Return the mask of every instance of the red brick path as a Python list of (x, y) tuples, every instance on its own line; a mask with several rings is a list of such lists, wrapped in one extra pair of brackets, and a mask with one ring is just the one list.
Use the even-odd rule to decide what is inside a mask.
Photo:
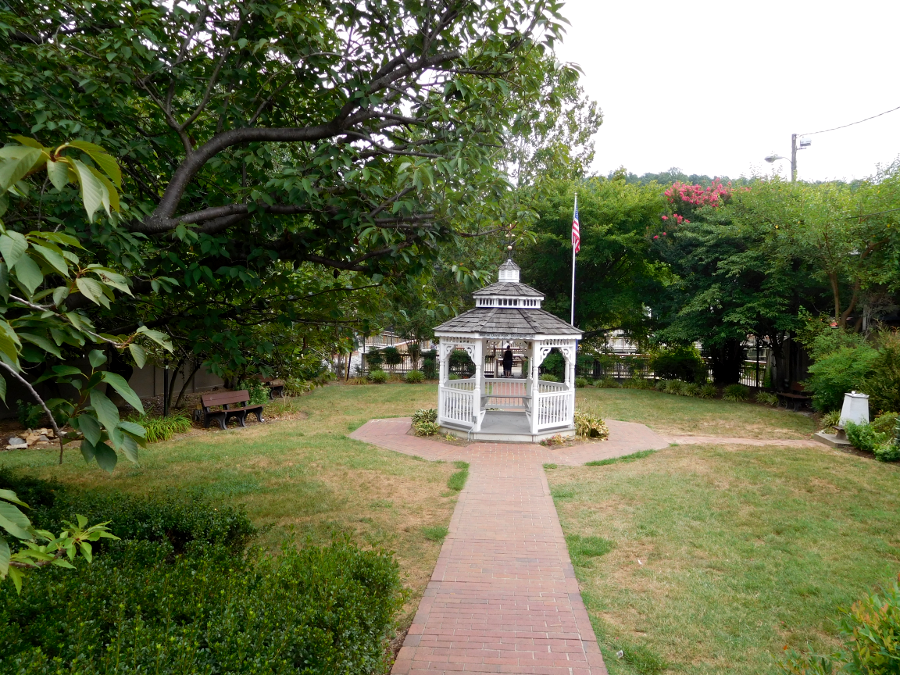
[[(609, 420), (610, 441), (555, 449), (529, 444), (474, 443), (463, 447), (408, 435), (410, 418), (371, 420), (351, 434), (352, 438), (396, 451), (433, 460), (464, 460), (470, 463), (470, 476), (457, 504), (436, 567), (392, 671), (392, 675), (420, 675), (439, 673), (527, 673), (545, 675), (599, 675), (607, 672), (582, 600), (542, 464), (580, 465), (588, 461), (626, 455), (641, 450), (667, 448), (671, 439), (659, 436), (643, 425)], [(680, 436), (677, 441), (686, 445), (694, 439)], [(699, 442), (723, 442), (703, 437)], [(786, 445), (808, 441), (780, 441)], [(726, 439), (737, 443), (746, 439)]]

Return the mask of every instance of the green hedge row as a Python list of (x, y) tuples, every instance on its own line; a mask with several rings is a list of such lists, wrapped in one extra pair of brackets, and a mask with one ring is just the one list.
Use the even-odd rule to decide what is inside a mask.
[(243, 511), (211, 502), (196, 494), (172, 493), (144, 500), (111, 493), (78, 493), (56, 485), (11, 483), (9, 475), (0, 473), (0, 482), (36, 504), (31, 515), (38, 527), (44, 527), (57, 517), (71, 518), (70, 507), (96, 521), (112, 519), (111, 530), (124, 539), (109, 544), (90, 563), (79, 561), (77, 570), (46, 568), (29, 575), (20, 596), (9, 583), (0, 586), (0, 672), (25, 675), (73, 672), (89, 675), (115, 673), (207, 674), (218, 673), (365, 673), (386, 671), (386, 644), (404, 598), (396, 562), (388, 552), (360, 550), (344, 538), (324, 547), (284, 548), (277, 557), (246, 547), (254, 530)]

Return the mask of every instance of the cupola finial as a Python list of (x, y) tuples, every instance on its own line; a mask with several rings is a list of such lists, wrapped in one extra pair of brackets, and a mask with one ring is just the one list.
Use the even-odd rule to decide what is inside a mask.
[(514, 263), (510, 257), (509, 259), (500, 266), (499, 270), (498, 281), (501, 282), (520, 283), (520, 267)]

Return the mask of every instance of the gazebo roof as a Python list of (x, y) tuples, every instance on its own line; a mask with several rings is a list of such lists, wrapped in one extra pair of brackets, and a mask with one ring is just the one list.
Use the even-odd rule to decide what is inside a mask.
[(543, 294), (535, 289), (521, 282), (496, 282), (474, 292), (473, 296), (477, 297), (482, 296), (506, 296), (529, 297), (535, 297), (544, 298)]
[[(487, 336), (493, 335), (516, 336), (527, 338), (537, 335), (563, 335), (577, 337), (583, 332), (545, 310), (534, 308), (496, 307), (480, 307), (465, 312), (435, 328), (436, 333), (450, 333)], [(528, 287), (523, 284), (505, 284)]]

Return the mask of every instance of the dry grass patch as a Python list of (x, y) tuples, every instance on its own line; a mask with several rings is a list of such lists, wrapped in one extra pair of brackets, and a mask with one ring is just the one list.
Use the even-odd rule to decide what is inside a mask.
[[(547, 473), (566, 536), (597, 537), (613, 542), (611, 551), (576, 567), (576, 574), (612, 674), (679, 673), (770, 673), (783, 646), (802, 647), (809, 642), (816, 651), (826, 652), (837, 644), (834, 620), (838, 606), (844, 606), (900, 571), (900, 471), (895, 467), (822, 448), (680, 446), (668, 448), (636, 461), (593, 467), (561, 468)], [(620, 648), (626, 653), (623, 661), (612, 657)]]

